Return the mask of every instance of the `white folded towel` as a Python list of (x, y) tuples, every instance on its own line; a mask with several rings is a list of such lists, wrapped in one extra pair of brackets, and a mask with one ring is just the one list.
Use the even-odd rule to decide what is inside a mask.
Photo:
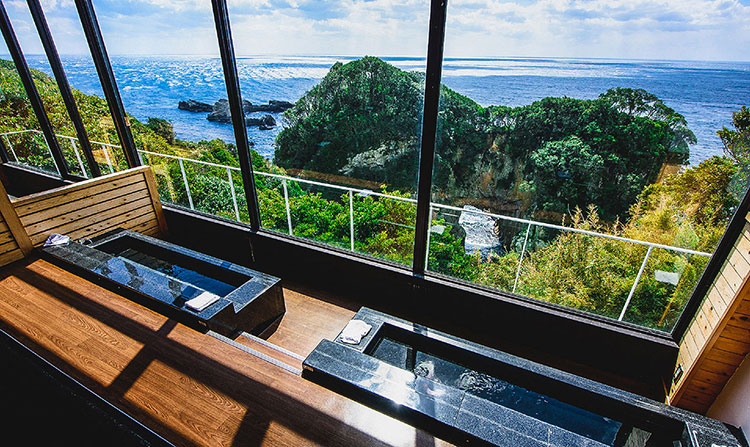
[(63, 235), (56, 233), (52, 233), (47, 239), (44, 244), (45, 248), (47, 246), (66, 245), (70, 240), (69, 236)]
[(201, 293), (201, 294), (185, 303), (186, 306), (198, 312), (202, 311), (215, 302), (220, 298), (219, 296), (209, 292), (205, 291)]
[(343, 330), (340, 337), (341, 341), (348, 344), (359, 344), (363, 337), (368, 334), (372, 327), (372, 326), (361, 320), (351, 320)]

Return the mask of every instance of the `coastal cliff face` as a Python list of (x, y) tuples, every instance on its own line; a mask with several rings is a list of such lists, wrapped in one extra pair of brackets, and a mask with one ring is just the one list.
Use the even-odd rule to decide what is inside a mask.
[[(583, 208), (593, 203), (608, 220), (625, 214), (643, 187), (654, 182), (664, 161), (681, 162), (687, 161), (688, 145), (696, 140), (687, 128), (684, 118), (652, 95), (642, 90), (612, 89), (592, 100), (565, 98), (546, 98), (527, 106), (513, 108), (502, 106), (485, 107), (442, 85), (433, 186), (433, 192), (439, 200), (477, 204), (486, 208), (507, 209), (509, 203), (515, 203), (521, 214), (528, 214), (541, 210), (565, 213), (577, 206)], [(274, 162), (281, 167), (310, 170), (385, 183), (391, 188), (415, 191), (424, 89), (423, 74), (403, 71), (377, 58), (366, 57), (346, 64), (336, 63), (322, 81), (303, 96), (284, 115), (285, 127), (277, 138)]]

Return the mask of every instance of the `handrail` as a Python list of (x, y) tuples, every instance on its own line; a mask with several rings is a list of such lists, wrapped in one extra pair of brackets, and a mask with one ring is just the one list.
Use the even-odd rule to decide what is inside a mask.
[[(556, 230), (564, 231), (646, 246), (648, 250), (641, 264), (640, 269), (620, 314), (619, 321), (623, 319), (631, 299), (637, 287), (646, 264), (653, 249), (657, 248), (683, 254), (710, 257), (711, 253), (619, 236), (599, 232), (504, 215), (478, 210), (474, 210), (443, 204), (430, 202), (430, 210), (442, 209), (474, 214), (527, 225), (526, 233), (513, 287), (514, 293), (518, 283), (521, 266), (524, 256), (529, 233), (532, 225)], [(255, 171), (255, 175), (276, 179), (281, 181), (283, 187), (289, 235), (293, 235), (288, 189), (288, 182), (292, 181), (305, 184), (339, 190), (348, 194), (350, 222), (350, 249), (354, 252), (354, 228), (353, 195), (380, 197), (413, 204), (417, 203), (416, 199), (382, 193), (370, 190), (338, 185), (272, 173)], [(188, 158), (170, 154), (166, 154), (143, 150), (138, 150), (139, 154), (173, 159), (178, 161), (190, 208), (195, 209), (186, 172), (184, 166), (185, 162), (203, 165), (225, 170), (230, 184), (236, 221), (240, 221), (240, 215), (237, 206), (237, 199), (232, 179), (232, 171), (240, 172), (240, 168), (221, 164)], [(95, 145), (100, 145), (104, 150), (104, 154), (111, 172), (115, 171), (110, 159), (106, 147), (122, 148), (115, 144), (91, 141)], [(42, 133), (37, 130), (23, 130), (0, 133), (0, 137), (6, 138), (10, 135), (20, 134), (25, 132)], [(78, 139), (72, 136), (56, 135), (73, 141)], [(426, 257), (430, 255), (428, 242)], [(10, 149), (14, 151), (11, 144)]]
[[(430, 202), (432, 207), (480, 215), (527, 225), (533, 225), (563, 231), (568, 231), (591, 236), (600, 237), (683, 253), (693, 255), (710, 257), (711, 253), (630, 238), (544, 222), (509, 216), (478, 210), (472, 210), (440, 203)], [(266, 172), (255, 172), (256, 175), (317, 186), (340, 190), (346, 192), (350, 192), (364, 196), (375, 196), (417, 204), (417, 199), (381, 193), (370, 190), (327, 183), (301, 178)], [(178, 160), (229, 170), (240, 171), (239, 167), (192, 159), (175, 155), (139, 150), (143, 154)], [(0, 136), (18, 134), (26, 132), (42, 133), (34, 129), (1, 133)], [(120, 149), (119, 145), (94, 141), (92, 139), (91, 144), (103, 145)], [(76, 137), (61, 135), (56, 136), (68, 139), (77, 139)]]
[[(25, 129), (27, 130), (13, 131), (5, 132), (0, 134), (0, 136), (12, 135), (16, 134), (27, 133), (31, 133), (44, 134), (40, 130), (32, 129)], [(110, 143), (101, 142), (90, 140), (91, 144), (103, 145), (119, 149), (121, 149), (121, 146), (116, 144)], [(73, 139), (78, 140), (78, 138), (76, 137), (60, 134), (55, 134), (54, 136), (69, 139)]]
[[(592, 236), (601, 237), (648, 246), (699, 256), (711, 256), (711, 254), (694, 250), (646, 241), (628, 238), (571, 227), (497, 214), (479, 210), (478, 211), (432, 202), (431, 207), (471, 213), (528, 225), (534, 225), (564, 231), (568, 231)], [(346, 191), (350, 191), (357, 194), (377, 196), (416, 204), (416, 199), (408, 198), (376, 192), (371, 190), (349, 187), (278, 174), (256, 171), (255, 175), (296, 182)], [(181, 160), (226, 169), (239, 171), (239, 167), (235, 167), (224, 165), (167, 154), (156, 153), (143, 150), (138, 152), (150, 155)]]

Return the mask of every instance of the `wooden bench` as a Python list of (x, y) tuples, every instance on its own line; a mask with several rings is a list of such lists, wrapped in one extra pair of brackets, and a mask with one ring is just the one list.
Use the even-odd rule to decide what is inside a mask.
[(148, 166), (130, 169), (58, 188), (10, 200), (4, 188), (0, 184), (0, 210), (2, 214), (0, 225), (0, 266), (4, 265), (24, 257), (36, 247), (41, 246), (52, 233), (64, 234), (74, 240), (95, 237), (119, 227), (152, 236), (163, 237), (167, 235), (167, 227), (156, 187), (154, 175)]

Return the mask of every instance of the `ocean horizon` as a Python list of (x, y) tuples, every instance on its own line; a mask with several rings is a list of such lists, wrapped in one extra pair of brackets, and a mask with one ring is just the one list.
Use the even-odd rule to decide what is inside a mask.
[[(502, 58), (444, 58), (442, 83), (484, 106), (495, 105), (522, 106), (550, 96), (592, 99), (614, 87), (642, 88), (662, 99), (665, 104), (685, 116), (689, 127), (696, 135), (698, 142), (690, 148), (690, 164), (695, 165), (724, 151), (716, 132), (725, 126), (731, 127), (732, 113), (750, 103), (750, 62), (522, 57)], [(183, 111), (177, 108), (179, 101), (191, 99), (212, 104), (219, 99), (227, 97), (219, 56), (124, 56), (112, 55), (110, 59), (124, 105), (128, 113), (145, 122), (149, 116), (166, 119), (173, 123), (177, 138), (194, 141), (218, 138), (234, 143), (232, 125), (206, 121), (206, 114)], [(275, 100), (294, 102), (321, 80), (336, 61), (346, 62), (358, 58), (339, 56), (290, 56), (237, 56), (237, 64), (243, 98), (257, 104)], [(87, 55), (61, 55), (70, 85), (86, 94), (103, 95), (93, 63)], [(274, 114), (278, 125), (270, 131), (248, 126), (248, 137), (261, 155), (272, 159), (274, 141), (283, 124), (281, 114)], [(404, 70), (425, 71), (425, 57), (396, 56), (383, 59)], [(44, 55), (25, 55), (31, 67), (53, 75)]]

